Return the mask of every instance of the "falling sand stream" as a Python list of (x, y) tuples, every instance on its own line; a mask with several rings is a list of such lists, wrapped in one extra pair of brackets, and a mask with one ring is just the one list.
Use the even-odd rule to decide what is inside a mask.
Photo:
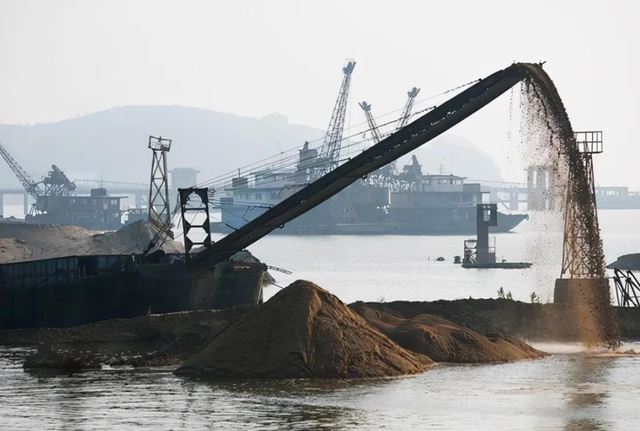
[(579, 236), (569, 235), (565, 252), (572, 259), (579, 259), (585, 263), (585, 269), (578, 274), (567, 274), (572, 277), (589, 279), (581, 281), (579, 287), (571, 289), (569, 297), (574, 310), (582, 339), (587, 344), (615, 348), (619, 346), (620, 340), (617, 318), (611, 304), (609, 285), (605, 272), (605, 262), (592, 184), (585, 160), (586, 155), (581, 153), (563, 103), (553, 82), (540, 65), (521, 64), (527, 76), (521, 87), (522, 137), (530, 165), (541, 165), (550, 168), (554, 179), (550, 185), (551, 198), (557, 200), (565, 218), (565, 231), (579, 232)]

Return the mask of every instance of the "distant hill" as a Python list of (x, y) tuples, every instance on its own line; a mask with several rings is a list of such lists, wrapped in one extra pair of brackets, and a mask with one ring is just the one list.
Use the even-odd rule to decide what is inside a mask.
[[(194, 167), (200, 170), (199, 179), (204, 180), (256, 161), (323, 136), (324, 131), (305, 126), (288, 123), (287, 117), (274, 113), (259, 119), (239, 116), (207, 110), (177, 106), (133, 106), (112, 109), (73, 119), (53, 123), (30, 126), (0, 125), (0, 139), (11, 154), (34, 178), (46, 174), (52, 164), (58, 165), (72, 179), (99, 179), (135, 182), (148, 183), (150, 174), (151, 152), (147, 147), (148, 135), (161, 136), (174, 140), (168, 159), (170, 167)], [(0, 180), (7, 188), (20, 185), (4, 162), (0, 159)]]
[[(200, 170), (199, 182), (301, 145), (306, 140), (313, 140), (323, 136), (325, 130), (289, 123), (286, 117), (279, 114), (271, 114), (260, 119), (180, 106), (133, 106), (112, 109), (69, 120), (32, 126), (0, 125), (0, 139), (11, 154), (35, 179), (45, 174), (53, 163), (57, 165), (72, 179), (98, 179), (102, 176), (105, 180), (149, 183), (151, 154), (147, 147), (148, 135), (161, 136), (173, 139), (173, 145), (168, 159), (170, 167), (193, 167)], [(434, 140), (432, 144), (416, 151), (425, 173), (438, 173), (441, 165), (445, 171), (475, 179), (500, 179), (500, 171), (491, 157), (465, 138), (453, 135), (445, 135)], [(21, 186), (4, 162), (0, 160), (0, 183), (4, 188)]]
[[(451, 134), (443, 134), (413, 152), (417, 157), (422, 166), (422, 173), (436, 174), (440, 173), (457, 175), (466, 177), (471, 180), (503, 181), (500, 168), (491, 156), (472, 141), (462, 136)], [(409, 162), (409, 158), (402, 158), (398, 163), (398, 168), (402, 169), (403, 164)]]

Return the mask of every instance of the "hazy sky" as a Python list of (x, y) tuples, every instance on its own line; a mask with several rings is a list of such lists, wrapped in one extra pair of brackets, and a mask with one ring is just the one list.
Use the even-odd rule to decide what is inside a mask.
[[(326, 129), (341, 78), (340, 68), (346, 57), (358, 60), (353, 77), (351, 123), (364, 120), (355, 102), (367, 99), (377, 115), (402, 107), (409, 87), (420, 86), (422, 98), (489, 74), (516, 61), (547, 61), (545, 68), (556, 83), (576, 130), (588, 129), (605, 130), (605, 154), (597, 157), (596, 181), (604, 185), (628, 185), (640, 190), (640, 142), (635, 128), (640, 118), (640, 25), (640, 1), (398, 1), (141, 1), (62, 1), (0, 0), (0, 119), (1, 123), (49, 122), (123, 105), (178, 104), (258, 117), (277, 111), (289, 117), (289, 121)], [(515, 154), (508, 140), (509, 100), (508, 95), (454, 129), (496, 157), (506, 178), (520, 180), (521, 166), (511, 162)]]

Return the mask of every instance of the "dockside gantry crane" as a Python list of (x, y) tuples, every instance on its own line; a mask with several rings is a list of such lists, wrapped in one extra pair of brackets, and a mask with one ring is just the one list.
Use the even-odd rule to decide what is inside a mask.
[(36, 209), (40, 211), (47, 211), (49, 202), (47, 198), (58, 196), (68, 196), (70, 192), (76, 190), (76, 186), (56, 165), (52, 165), (51, 169), (46, 176), (39, 182), (34, 181), (26, 171), (11, 155), (0, 142), (0, 153), (15, 175), (22, 185), (26, 192), (36, 200)]
[(407, 125), (411, 116), (413, 107), (416, 97), (419, 93), (421, 89), (414, 87), (407, 93), (408, 98), (403, 111), (402, 115), (398, 121), (397, 126), (395, 130), (397, 131), (401, 129)]
[(371, 112), (371, 104), (369, 104), (365, 101), (358, 104), (362, 109), (365, 114), (368, 125), (373, 139), (374, 145), (380, 142), (382, 139), (380, 135), (379, 129), (373, 116)]
[[(420, 91), (420, 88), (413, 87), (408, 93), (407, 91), (408, 98), (397, 124), (395, 131), (398, 131), (407, 125), (410, 119), (415, 99)], [(368, 104), (365, 100), (359, 104), (359, 105), (364, 111), (371, 134), (375, 145), (382, 140), (379, 129), (371, 112), (371, 104)], [(399, 175), (396, 166), (397, 160), (394, 160), (381, 170), (382, 175), (393, 177)], [(381, 181), (375, 181), (373, 182), (388, 184), (394, 182), (390, 177)]]
[(343, 68), (343, 79), (324, 140), (319, 157), (322, 162), (325, 173), (334, 169), (339, 165), (340, 159), (340, 154), (346, 115), (346, 111), (351, 80), (351, 76), (356, 64), (355, 60), (347, 60), (347, 64)]
[[(402, 113), (402, 115), (398, 121), (397, 125), (395, 130), (396, 132), (403, 128), (408, 124), (411, 117), (412, 112), (414, 103), (416, 97), (420, 91), (420, 89), (414, 86), (407, 94), (408, 98)], [(397, 168), (397, 160), (393, 160), (388, 166), (388, 170), (392, 175), (398, 173)]]

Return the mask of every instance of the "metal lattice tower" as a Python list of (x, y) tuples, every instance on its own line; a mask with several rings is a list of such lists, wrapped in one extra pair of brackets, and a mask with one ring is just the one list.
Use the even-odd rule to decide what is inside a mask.
[(333, 170), (339, 164), (342, 139), (343, 135), (351, 76), (356, 64), (354, 60), (347, 60), (347, 65), (342, 69), (344, 74), (338, 97), (336, 101), (332, 115), (322, 147), (321, 156), (326, 160), (329, 170)]
[(602, 131), (575, 132), (575, 139), (581, 155), (585, 176), (588, 182), (589, 200), (589, 215), (585, 216), (585, 209), (580, 207), (577, 196), (573, 196), (576, 192), (575, 182), (583, 179), (574, 177), (573, 169), (570, 170), (569, 174), (564, 214), (565, 225), (564, 230), (563, 253), (561, 277), (576, 278), (589, 278), (601, 276), (601, 268), (595, 268), (590, 258), (593, 251), (590, 249), (589, 228), (593, 231), (599, 231), (595, 193), (595, 185), (592, 156), (603, 152)]
[(171, 225), (171, 212), (169, 204), (168, 176), (166, 155), (170, 150), (172, 140), (160, 137), (149, 136), (148, 148), (152, 150), (153, 155), (152, 160), (149, 199), (148, 203), (149, 207), (149, 222), (154, 226), (161, 231), (169, 229)]
[[(194, 246), (202, 245), (208, 248), (211, 244), (209, 208), (209, 198), (208, 200), (209, 188), (193, 188), (178, 189), (183, 229), (183, 234), (185, 246), (185, 258), (188, 263), (191, 259), (191, 251)], [(192, 230), (205, 235), (202, 240), (195, 239), (191, 234)], [(186, 220), (189, 214), (193, 215), (192, 220)]]

